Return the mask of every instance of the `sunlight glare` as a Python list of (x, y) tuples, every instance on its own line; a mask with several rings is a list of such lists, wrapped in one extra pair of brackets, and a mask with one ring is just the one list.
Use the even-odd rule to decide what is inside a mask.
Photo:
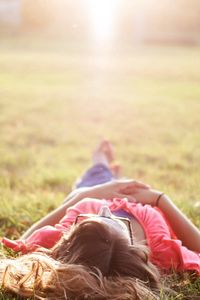
[(108, 41), (112, 39), (115, 33), (115, 20), (117, 16), (117, 11), (119, 7), (119, 1), (121, 0), (88, 0), (88, 9), (90, 24), (91, 32), (96, 42), (104, 42)]

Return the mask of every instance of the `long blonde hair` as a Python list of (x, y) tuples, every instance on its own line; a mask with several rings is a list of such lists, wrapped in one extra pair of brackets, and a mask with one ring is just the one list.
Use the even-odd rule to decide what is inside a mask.
[(94, 300), (111, 300), (160, 299), (156, 292), (159, 288), (159, 274), (156, 268), (148, 261), (148, 252), (145, 247), (138, 245), (129, 245), (126, 240), (116, 234), (112, 234), (105, 225), (95, 222), (88, 221), (75, 227), (50, 251), (48, 255), (43, 252), (39, 252), (21, 256), (16, 259), (4, 259), (0, 260), (0, 279), (4, 290), (26, 297), (35, 297), (35, 299), (64, 299), (77, 300), (81, 299)]

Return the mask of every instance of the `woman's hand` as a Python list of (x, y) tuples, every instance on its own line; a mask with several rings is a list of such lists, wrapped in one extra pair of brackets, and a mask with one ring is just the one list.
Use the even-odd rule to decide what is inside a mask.
[(132, 193), (131, 196), (137, 200), (133, 202), (138, 202), (144, 205), (147, 204), (151, 205), (152, 206), (156, 206), (157, 202), (157, 200), (159, 197), (159, 196), (163, 194), (162, 192), (157, 190), (151, 189), (141, 189)]
[(140, 191), (147, 190), (151, 187), (139, 181), (133, 180), (116, 180), (103, 184), (97, 185), (93, 187), (91, 187), (84, 191), (86, 197), (101, 199), (125, 198), (127, 198), (129, 201), (136, 202), (136, 200), (134, 196), (134, 194), (139, 194)]

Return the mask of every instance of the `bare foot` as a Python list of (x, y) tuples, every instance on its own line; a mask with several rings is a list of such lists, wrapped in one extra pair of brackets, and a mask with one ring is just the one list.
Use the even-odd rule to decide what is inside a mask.
[(115, 178), (119, 178), (123, 175), (121, 175), (122, 173), (122, 169), (120, 164), (111, 164), (110, 167), (110, 169), (112, 173)]
[(114, 152), (112, 144), (107, 140), (103, 140), (97, 147), (94, 152), (93, 155), (93, 160), (94, 164), (101, 163), (105, 164), (107, 166), (111, 165), (110, 164), (114, 159)]

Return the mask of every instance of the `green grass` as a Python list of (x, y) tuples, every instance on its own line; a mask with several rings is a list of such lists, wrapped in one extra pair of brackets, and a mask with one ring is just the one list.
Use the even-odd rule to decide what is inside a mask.
[[(107, 51), (101, 51), (80, 43), (69, 44), (68, 41), (27, 38), (2, 38), (0, 48), (0, 198), (1, 202), (0, 217), (0, 236), (18, 238), (23, 231), (34, 222), (61, 203), (76, 178), (90, 163), (91, 151), (102, 137), (108, 137), (115, 145), (117, 160), (122, 163), (125, 175), (142, 180), (169, 194), (180, 208), (200, 227), (200, 174), (199, 170), (200, 154), (200, 121), (199, 117), (200, 111), (200, 48), (166, 47), (142, 47), (134, 48), (129, 45), (114, 48)], [(179, 278), (175, 281), (178, 295), (172, 299), (200, 299), (199, 284), (191, 283), (184, 285), (185, 281)], [(5, 294), (1, 294), (0, 299), (8, 299)], [(184, 284), (183, 292), (177, 288)]]

